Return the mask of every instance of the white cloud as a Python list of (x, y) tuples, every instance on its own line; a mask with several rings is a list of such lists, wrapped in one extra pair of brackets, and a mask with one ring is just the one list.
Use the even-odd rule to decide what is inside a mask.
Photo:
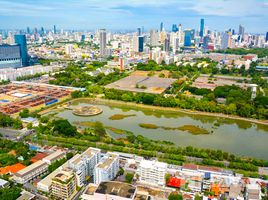
[(267, 7), (262, 6), (265, 4), (261, 1), (255, 0), (202, 0), (196, 0), (191, 6), (187, 8), (197, 12), (200, 14), (205, 15), (225, 16), (236, 17), (254, 16), (258, 15), (263, 16), (267, 15), (268, 11)]

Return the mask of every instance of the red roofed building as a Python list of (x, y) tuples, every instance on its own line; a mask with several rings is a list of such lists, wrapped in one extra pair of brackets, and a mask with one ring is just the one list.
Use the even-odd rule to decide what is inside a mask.
[(180, 188), (185, 185), (185, 180), (179, 178), (173, 177), (171, 177), (168, 182), (167, 185), (167, 186), (176, 188)]
[(32, 158), (30, 161), (33, 163), (37, 162), (37, 161), (41, 160), (47, 156), (47, 154), (45, 153), (38, 153), (33, 157)]

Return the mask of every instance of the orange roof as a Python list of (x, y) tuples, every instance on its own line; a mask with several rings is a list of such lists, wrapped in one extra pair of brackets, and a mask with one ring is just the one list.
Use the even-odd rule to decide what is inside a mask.
[(25, 168), (27, 166), (25, 166), (20, 163), (16, 163), (16, 164), (8, 166), (1, 168), (0, 169), (0, 174), (2, 175), (10, 173), (13, 174)]
[(41, 160), (47, 156), (47, 154), (45, 153), (38, 153), (33, 157), (32, 158), (30, 161), (33, 163), (37, 162), (37, 161)]

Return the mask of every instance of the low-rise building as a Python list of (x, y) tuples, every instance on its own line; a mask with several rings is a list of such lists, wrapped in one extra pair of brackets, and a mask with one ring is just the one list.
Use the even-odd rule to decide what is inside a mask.
[(93, 199), (104, 200), (134, 200), (136, 194), (137, 188), (134, 186), (126, 183), (116, 182), (103, 182), (99, 184), (99, 185), (93, 196)]
[(119, 158), (118, 154), (108, 152), (100, 161), (95, 167), (94, 172), (94, 183), (97, 184), (98, 184), (105, 181), (109, 181), (113, 180), (116, 176), (119, 170)]
[(48, 164), (45, 162), (41, 160), (38, 161), (21, 170), (14, 174), (14, 181), (21, 184), (25, 184), (26, 182), (30, 181), (43, 174), (47, 172), (48, 168)]
[(54, 152), (41, 160), (38, 161), (15, 173), (13, 178), (17, 183), (24, 184), (29, 181), (33, 180), (39, 176), (47, 172), (48, 168), (48, 166), (57, 160), (61, 159), (62, 158), (66, 155), (66, 152), (59, 150), (55, 152)]

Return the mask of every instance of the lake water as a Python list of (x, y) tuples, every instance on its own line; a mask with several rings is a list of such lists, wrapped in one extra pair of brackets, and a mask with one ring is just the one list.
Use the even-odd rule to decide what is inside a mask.
[[(220, 149), (237, 155), (254, 157), (268, 160), (268, 126), (258, 125), (245, 121), (211, 117), (210, 116), (194, 115), (177, 112), (176, 113), (169, 111), (156, 111), (149, 109), (141, 109), (136, 107), (122, 106), (118, 106), (98, 105), (103, 111), (103, 113), (99, 115), (90, 117), (80, 117), (72, 114), (72, 110), (65, 110), (57, 114), (56, 116), (67, 119), (72, 123), (76, 121), (89, 121), (93, 122), (98, 121), (102, 122), (106, 126), (110, 126), (116, 128), (130, 131), (137, 135), (141, 135), (154, 140), (163, 140), (170, 141), (179, 146), (185, 146), (189, 145), (201, 148), (207, 148)], [(139, 126), (140, 123), (154, 124), (158, 126), (173, 127), (179, 127), (185, 125), (193, 125), (201, 127), (214, 132), (207, 135), (193, 135), (187, 132), (178, 130), (150, 129), (144, 129)], [(126, 115), (133, 114), (136, 116), (129, 117), (121, 120), (111, 120), (108, 118), (115, 114), (122, 114)], [(77, 103), (81, 106), (90, 104), (84, 101)], [(221, 123), (220, 127), (215, 126), (216, 121)]]

